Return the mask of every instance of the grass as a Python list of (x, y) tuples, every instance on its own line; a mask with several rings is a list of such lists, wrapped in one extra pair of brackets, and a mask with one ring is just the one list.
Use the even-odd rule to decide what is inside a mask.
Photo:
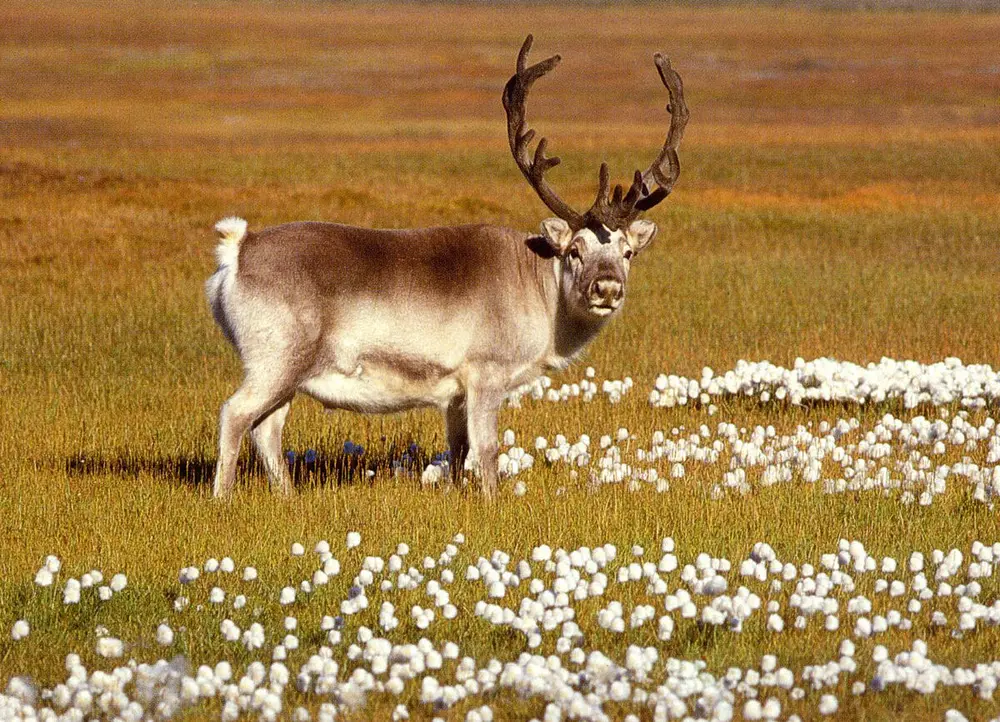
[[(284, 437), (287, 449), (317, 449), (323, 473), (298, 473), (299, 494), (275, 501), (248, 460), (243, 489), (230, 504), (209, 501), (217, 408), (239, 381), (239, 365), (206, 310), (201, 283), (213, 269), (211, 225), (224, 214), (241, 213), (254, 226), (312, 217), (382, 227), (489, 221), (532, 229), (544, 213), (506, 151), (499, 94), (525, 32), (536, 33), (536, 56), (561, 51), (565, 62), (532, 96), (531, 119), (565, 161), (552, 180), (575, 203), (589, 202), (604, 157), (619, 177), (650, 161), (665, 132), (664, 98), (648, 58), (654, 49), (666, 50), (684, 78), (693, 118), (681, 150), (683, 173), (674, 195), (651, 215), (662, 230), (635, 268), (627, 310), (585, 355), (603, 378), (634, 377), (637, 389), (620, 404), (529, 404), (501, 415), (523, 444), (538, 435), (599, 436), (625, 425), (646, 441), (653, 430), (730, 420), (788, 428), (855, 414), (867, 422), (899, 407), (786, 409), (728, 402), (715, 420), (699, 409), (650, 410), (643, 397), (657, 374), (724, 370), (743, 357), (785, 363), (825, 355), (861, 362), (891, 357), (993, 363), (999, 355), (1000, 73), (992, 63), (1000, 15), (682, 8), (471, 7), (141, 3), (124, 12), (91, 3), (0, 8), (4, 151), (0, 170), (0, 567), (0, 683), (21, 672), (49, 684), (62, 678), (62, 656), (72, 648), (94, 663), (93, 627), (112, 627), (142, 659), (155, 658), (154, 629), (170, 612), (180, 567), (225, 554), (260, 569), (267, 600), (306, 571), (288, 562), (289, 544), (362, 532), (364, 553), (389, 554), (399, 540), (433, 556), (460, 530), (468, 537), (463, 564), (500, 547), (520, 559), (537, 543), (657, 548), (661, 536), (675, 535), (683, 564), (699, 551), (741, 560), (757, 539), (769, 541), (783, 558), (815, 562), (841, 538), (860, 538), (873, 553), (898, 555), (1000, 540), (996, 513), (955, 492), (925, 510), (866, 495), (825, 496), (796, 485), (711, 502), (712, 473), (694, 471), (661, 496), (614, 487), (589, 495), (583, 482), (540, 464), (525, 476), (529, 494), (487, 507), (475, 496), (427, 491), (387, 470), (411, 440), (430, 452), (444, 449), (442, 423), (431, 411), (368, 419), (297, 401)], [(668, 655), (704, 658), (715, 672), (773, 651), (792, 668), (833, 659), (841, 636), (811, 629), (774, 638), (758, 619), (743, 634), (699, 633), (662, 645)], [(47, 553), (59, 553), (69, 575), (96, 568), (128, 573), (131, 585), (113, 604), (64, 609), (57, 591), (39, 591), (30, 581)], [(952, 704), (979, 718), (999, 709), (958, 689), (923, 699), (902, 692), (840, 700), (847, 716), (872, 719), (937, 717)], [(464, 615), (447, 632), (478, 658), (517, 655), (520, 641), (476, 622), (471, 593), (454, 599)], [(180, 651), (197, 663), (230, 653), (216, 635), (221, 611), (189, 616)], [(934, 659), (952, 664), (993, 659), (1000, 637), (992, 628), (962, 640), (932, 638)], [(304, 629), (343, 594), (362, 555), (354, 549), (320, 603), (297, 610)], [(340, 449), (346, 438), (362, 444), (379, 472), (372, 484), (358, 480)], [(652, 632), (615, 639), (582, 614), (594, 645), (621, 651), (626, 643), (654, 643)], [(13, 644), (6, 632), (22, 616), (33, 621), (30, 639)], [(810, 693), (796, 712), (814, 713), (818, 693)], [(542, 714), (535, 702), (511, 714)], [(870, 664), (870, 641), (858, 655)], [(282, 616), (272, 603), (263, 618)]]

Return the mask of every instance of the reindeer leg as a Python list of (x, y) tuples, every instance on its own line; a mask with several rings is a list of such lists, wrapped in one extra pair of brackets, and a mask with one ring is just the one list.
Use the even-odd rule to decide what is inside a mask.
[(488, 387), (471, 387), (468, 392), (467, 399), (468, 421), (468, 431), (472, 449), (478, 460), (481, 475), (483, 495), (488, 499), (492, 499), (497, 491), (498, 481), (498, 422), (499, 410), (504, 398), (504, 393), (500, 389)]
[(286, 388), (277, 388), (271, 383), (260, 383), (248, 377), (236, 392), (224, 404), (220, 412), (219, 451), (213, 490), (213, 497), (225, 497), (230, 493), (235, 482), (235, 467), (243, 436), (252, 425), (286, 402), (288, 396)]
[(291, 493), (292, 485), (287, 463), (282, 448), (282, 431), (290, 409), (291, 401), (287, 401), (268, 415), (258, 420), (251, 429), (251, 437), (258, 454), (264, 464), (269, 480), (272, 491), (286, 495)]
[(445, 411), (446, 431), (451, 457), (451, 467), (452, 483), (460, 482), (464, 469), (465, 462), (470, 446), (468, 417), (465, 397), (456, 397), (448, 405)]

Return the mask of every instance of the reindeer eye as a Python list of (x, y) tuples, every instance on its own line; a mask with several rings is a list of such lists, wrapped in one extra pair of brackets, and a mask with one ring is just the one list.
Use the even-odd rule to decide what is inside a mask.
[(627, 248), (624, 252), (623, 255), (624, 259), (628, 260), (632, 258), (634, 254), (634, 253), (631, 248)]

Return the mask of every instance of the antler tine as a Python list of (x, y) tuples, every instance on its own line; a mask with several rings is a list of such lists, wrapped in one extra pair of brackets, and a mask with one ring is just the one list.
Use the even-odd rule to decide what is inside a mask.
[(634, 207), (638, 200), (640, 200), (643, 190), (643, 182), (642, 175), (637, 169), (634, 175), (633, 182), (623, 201), (623, 205), (629, 208)]
[(600, 222), (610, 228), (621, 228), (631, 222), (637, 214), (634, 208), (642, 193), (642, 179), (641, 174), (637, 169), (632, 183), (626, 193), (621, 185), (616, 185), (609, 203), (605, 203), (602, 207), (595, 208), (591, 218), (596, 221)]
[(608, 198), (610, 183), (610, 172), (607, 162), (602, 162), (599, 172), (599, 187), (595, 203), (595, 205), (599, 204), (606, 205)]
[(607, 225), (613, 221), (609, 220), (615, 215), (615, 207), (610, 188), (610, 172), (607, 162), (602, 162), (599, 172), (599, 187), (594, 202), (584, 216), (584, 225), (596, 222)]
[(518, 75), (524, 75), (527, 57), (533, 43), (533, 35), (529, 34), (526, 38), (519, 51), (516, 66), (516, 71)]
[[(667, 109), (671, 116), (671, 122), (666, 139), (659, 155), (641, 177), (645, 195), (636, 202), (635, 211), (644, 211), (653, 207), (669, 195), (680, 174), (680, 165), (677, 150), (689, 118), (689, 112), (683, 97), (683, 83), (679, 75), (672, 67), (668, 58), (656, 52), (654, 59), (662, 83), (667, 88), (670, 100)], [(657, 188), (650, 192), (653, 182), (657, 184)]]
[(544, 178), (544, 173), (561, 162), (559, 158), (545, 156), (547, 141), (544, 137), (539, 140), (532, 158), (529, 158), (529, 144), (535, 136), (535, 130), (526, 129), (526, 99), (531, 86), (538, 78), (552, 70), (562, 60), (558, 54), (527, 67), (527, 56), (533, 41), (533, 36), (528, 34), (518, 54), (516, 72), (509, 80), (504, 89), (502, 100), (508, 120), (508, 135), (510, 147), (516, 163), (523, 174), (549, 209), (576, 230), (584, 225), (583, 216), (559, 198)]

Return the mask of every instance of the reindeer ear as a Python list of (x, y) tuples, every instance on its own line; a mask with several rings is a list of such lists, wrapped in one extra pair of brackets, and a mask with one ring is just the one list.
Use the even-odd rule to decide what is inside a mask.
[(525, 242), (526, 246), (535, 254), (544, 259), (550, 259), (559, 255), (559, 251), (551, 243), (547, 237), (535, 235), (528, 238)]
[(626, 232), (626, 238), (634, 253), (638, 253), (652, 241), (657, 232), (657, 227), (655, 223), (647, 220), (636, 220), (630, 224)]
[[(535, 252), (544, 257), (562, 256), (572, 241), (573, 233), (568, 223), (560, 218), (545, 219), (541, 224), (541, 236), (529, 240), (529, 246)], [(545, 246), (545, 253), (539, 251), (539, 246)]]

